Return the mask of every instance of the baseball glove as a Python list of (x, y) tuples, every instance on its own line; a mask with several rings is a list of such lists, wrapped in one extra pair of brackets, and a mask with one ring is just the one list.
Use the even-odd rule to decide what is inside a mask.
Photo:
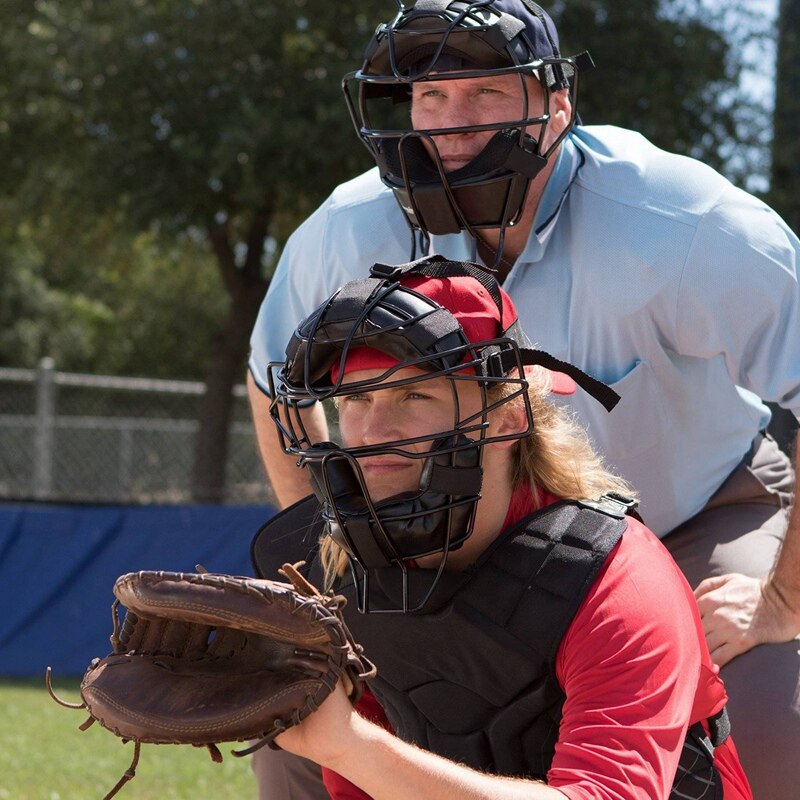
[[(223, 760), (217, 744), (232, 741), (256, 742), (233, 755), (244, 756), (273, 741), (277, 735), (315, 711), (341, 679), (354, 703), (360, 698), (364, 680), (373, 676), (376, 670), (353, 641), (340, 613), (345, 598), (319, 592), (288, 563), (280, 571), (291, 583), (200, 572), (196, 574), (151, 571), (126, 574), (117, 579), (114, 588), (112, 654), (92, 661), (81, 683), (81, 703), (66, 703), (53, 693), (47, 668), (47, 687), (55, 701), (70, 708), (85, 708), (91, 716), (79, 727), (85, 731), (95, 720), (125, 741), (134, 741), (133, 763), (104, 799), (112, 798), (135, 773), (141, 743), (205, 745), (216, 763)], [(120, 627), (118, 609), (120, 602), (128, 609)]]

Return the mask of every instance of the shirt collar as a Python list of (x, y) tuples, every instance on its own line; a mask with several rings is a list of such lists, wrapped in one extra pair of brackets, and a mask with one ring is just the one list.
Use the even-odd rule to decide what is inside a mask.
[(554, 230), (567, 195), (576, 178), (585, 158), (570, 134), (561, 144), (555, 166), (548, 180), (537, 209), (532, 230), (525, 248), (519, 258), (520, 262), (537, 262), (543, 257), (548, 243)]
[(516, 486), (513, 491), (502, 529), (504, 532), (521, 520), (541, 509), (558, 502), (560, 498), (540, 488), (538, 492), (538, 500), (527, 483), (523, 483)]

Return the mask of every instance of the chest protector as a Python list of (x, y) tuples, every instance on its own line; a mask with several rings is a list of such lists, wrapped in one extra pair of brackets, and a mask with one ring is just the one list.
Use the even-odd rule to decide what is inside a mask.
[[(379, 671), (369, 684), (400, 738), (479, 771), (544, 780), (554, 755), (565, 696), (554, 673), (557, 650), (580, 605), (627, 526), (625, 506), (607, 497), (594, 505), (562, 501), (533, 514), (503, 533), (467, 572), (445, 572), (423, 614), (358, 613), (353, 583), (346, 577), (335, 590), (349, 598), (344, 614), (349, 627)], [(724, 711), (708, 722), (713, 735), (709, 738), (698, 720), (688, 729), (671, 796), (722, 800), (722, 782), (713, 764), (714, 747), (728, 737), (727, 716)], [(371, 588), (376, 607), (397, 608), (402, 588), (395, 569), (377, 570)], [(280, 560), (259, 549), (279, 541), (269, 523), (254, 539), (253, 560), (260, 575)], [(414, 580), (428, 581), (422, 569), (409, 571), (409, 590), (415, 592)], [(305, 526), (284, 524), (281, 529), (301, 530)], [(287, 561), (285, 545), (279, 548)]]
[[(423, 614), (359, 614), (355, 609), (352, 583), (344, 580), (338, 591), (350, 597), (344, 613), (348, 626), (378, 667), (378, 676), (369, 684), (399, 737), (432, 752), (484, 772), (544, 780), (553, 759), (565, 697), (556, 677), (555, 664), (558, 648), (579, 607), (606, 560), (627, 527), (623, 505), (607, 499), (591, 506), (563, 501), (531, 515), (504, 533), (470, 570), (460, 573), (445, 573)], [(713, 764), (713, 746), (699, 723), (689, 730), (675, 782), (684, 797), (723, 798), (720, 778)], [(396, 569), (372, 583), (373, 598), (382, 598), (388, 607), (398, 607)], [(412, 570), (410, 580), (426, 570)], [(701, 794), (685, 795), (697, 788)]]

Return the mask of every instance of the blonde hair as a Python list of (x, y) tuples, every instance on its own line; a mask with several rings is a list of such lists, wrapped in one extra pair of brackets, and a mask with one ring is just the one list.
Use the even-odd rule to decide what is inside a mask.
[[(518, 447), (514, 449), (513, 480), (514, 486), (526, 484), (531, 488), (536, 509), (542, 506), (542, 490), (565, 500), (596, 499), (608, 492), (617, 492), (635, 499), (635, 492), (627, 481), (609, 470), (601, 457), (594, 449), (586, 431), (574, 418), (572, 413), (552, 402), (550, 392), (550, 373), (536, 366), (529, 375), (529, 395), (534, 423), (533, 430), (528, 436), (520, 440)], [(500, 390), (508, 394), (511, 385), (503, 384)]]
[[(635, 500), (635, 493), (629, 483), (609, 470), (598, 453), (594, 449), (584, 428), (575, 420), (570, 412), (552, 402), (550, 392), (550, 373), (539, 367), (534, 367), (526, 374), (529, 384), (528, 392), (534, 423), (529, 435), (519, 440), (512, 451), (512, 479), (514, 488), (526, 484), (531, 490), (535, 510), (543, 506), (543, 491), (565, 500), (597, 499), (607, 492), (617, 492)], [(320, 545), (320, 556), (327, 588), (347, 569), (349, 555), (328, 536), (323, 536)], [(518, 389), (516, 384), (504, 383), (489, 388), (488, 392), (490, 404), (508, 396)], [(509, 405), (520, 405), (524, 402), (520, 396), (509, 401)]]

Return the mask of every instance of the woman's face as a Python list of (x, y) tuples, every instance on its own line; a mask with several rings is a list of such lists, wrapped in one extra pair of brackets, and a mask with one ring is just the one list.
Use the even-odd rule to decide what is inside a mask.
[[(448, 432), (457, 426), (458, 422), (479, 413), (482, 405), (480, 390), (475, 383), (468, 381), (455, 381), (458, 398), (458, 412), (452, 388), (453, 383), (442, 376), (401, 386), (339, 397), (338, 401), (340, 430), (343, 445), (348, 448), (367, 446), (409, 438)], [(379, 501), (398, 494), (417, 490), (424, 459), (391, 454), (383, 454), (358, 459), (372, 500)], [(385, 370), (372, 369), (348, 372), (346, 384), (376, 378)], [(391, 377), (392, 382), (423, 374), (418, 369), (404, 368)], [(431, 441), (406, 445), (401, 449), (414, 453), (421, 453), (430, 451)]]

